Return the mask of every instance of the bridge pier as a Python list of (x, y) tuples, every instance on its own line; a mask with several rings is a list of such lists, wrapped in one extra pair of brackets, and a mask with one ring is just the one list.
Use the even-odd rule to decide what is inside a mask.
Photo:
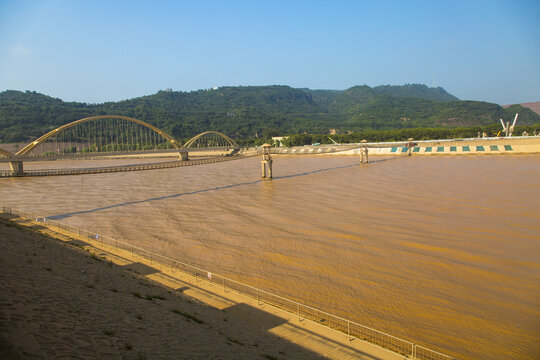
[(188, 153), (187, 151), (181, 151), (180, 153), (180, 157), (182, 161), (187, 161), (189, 160)]
[(263, 158), (261, 162), (262, 166), (262, 178), (267, 178), (272, 179), (272, 166), (273, 160), (271, 159), (270, 152), (270, 145), (268, 144), (264, 144), (262, 145), (263, 149)]
[(362, 145), (360, 149), (361, 157), (361, 164), (367, 164), (368, 162), (368, 154), (367, 139), (366, 141), (365, 139), (361, 141)]
[(413, 138), (409, 138), (408, 140), (408, 144), (407, 155), (410, 156), (412, 155), (412, 150), (414, 146), (414, 140)]
[(10, 164), (10, 168), (12, 176), (20, 176), (24, 175), (23, 168), (23, 162), (21, 161), (12, 161), (8, 164)]
[(272, 174), (272, 164), (273, 160), (271, 159), (261, 160), (262, 166), (262, 178), (267, 178), (272, 179), (273, 175)]

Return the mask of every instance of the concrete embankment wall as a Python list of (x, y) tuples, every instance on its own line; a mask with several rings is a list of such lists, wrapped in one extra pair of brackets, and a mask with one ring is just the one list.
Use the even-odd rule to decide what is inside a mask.
[[(540, 153), (540, 137), (514, 137), (510, 138), (486, 138), (415, 141), (412, 150), (412, 155), (425, 155), (429, 156), (436, 155), (501, 154), (529, 154)], [(283, 148), (272, 148), (272, 153), (278, 155), (360, 155), (360, 148), (361, 144), (349, 144), (345, 145), (332, 145), (310, 146)], [(365, 144), (369, 147), (369, 155), (396, 155), (408, 153), (408, 142), (395, 142), (393, 143), (369, 143)]]

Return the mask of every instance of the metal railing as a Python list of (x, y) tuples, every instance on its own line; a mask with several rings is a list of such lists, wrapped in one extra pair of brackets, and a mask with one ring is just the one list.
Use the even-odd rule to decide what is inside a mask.
[(413, 359), (422, 360), (442, 360), (455, 359), (446, 355), (432, 350), (415, 344), (413, 354)]
[(284, 310), (295, 316), (300, 320), (308, 320), (325, 326), (341, 333), (350, 341), (357, 339), (365, 341), (406, 357), (419, 360), (456, 360), (451, 357), (408, 341), (320, 310), (263, 290), (228, 278), (201, 268), (141, 248), (111, 237), (103, 236), (93, 232), (65, 224), (29, 213), (2, 206), (2, 212), (47, 225), (52, 230), (56, 228), (60, 230), (107, 245), (130, 252), (132, 256), (136, 254), (138, 256), (171, 268), (171, 270), (177, 270), (194, 277), (196, 281), (205, 281), (220, 287), (225, 291), (232, 291), (257, 301), (258, 304), (267, 304)]

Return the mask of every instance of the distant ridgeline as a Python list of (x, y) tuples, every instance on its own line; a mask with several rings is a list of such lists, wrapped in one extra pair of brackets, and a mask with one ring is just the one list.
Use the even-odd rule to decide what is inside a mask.
[(204, 131), (213, 130), (224, 133), (238, 140), (270, 137), (291, 134), (345, 134), (362, 131), (425, 128), (452, 128), (467, 126), (487, 126), (498, 122), (500, 118), (511, 122), (515, 113), (519, 113), (519, 125), (531, 125), (540, 123), (540, 116), (529, 109), (516, 105), (504, 108), (496, 104), (476, 101), (461, 101), (441, 88), (429, 88), (425, 85), (411, 84), (402, 86), (356, 86), (343, 91), (300, 89), (283, 86), (222, 87), (217, 89), (186, 92), (160, 91), (156, 94), (122, 101), (93, 104), (67, 102), (34, 92), (5, 91), (0, 93), (0, 142), (20, 142), (29, 141), (59, 126), (84, 117), (107, 114), (124, 115), (146, 121), (164, 130), (180, 140), (189, 138)]

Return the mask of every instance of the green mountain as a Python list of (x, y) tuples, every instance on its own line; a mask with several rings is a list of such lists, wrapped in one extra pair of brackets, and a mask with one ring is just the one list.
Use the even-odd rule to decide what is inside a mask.
[(160, 91), (155, 94), (122, 101), (93, 104), (67, 102), (34, 92), (23, 92), (10, 90), (0, 93), (0, 142), (15, 142), (32, 140), (50, 130), (63, 124), (82, 118), (95, 115), (112, 114), (123, 115), (141, 119), (161, 128), (179, 139), (187, 139), (205, 130), (217, 130), (237, 139), (304, 133), (328, 133), (331, 128), (340, 133), (367, 130), (385, 130), (424, 127), (448, 127), (486, 125), (495, 123), (501, 118), (509, 122), (518, 111), (520, 124), (531, 124), (540, 123), (540, 116), (529, 109), (516, 105), (505, 109), (495, 104), (473, 101), (460, 101), (441, 88), (429, 88), (424, 85), (413, 84), (401, 86), (356, 86), (346, 90), (322, 90), (298, 89), (287, 86), (266, 86), (222, 87), (218, 89), (187, 92)]
[(402, 97), (419, 98), (428, 100), (443, 101), (455, 101), (460, 99), (450, 94), (440, 87), (430, 88), (422, 84), (406, 84), (402, 86), (396, 86), (386, 85), (374, 87), (373, 90), (376, 94), (383, 94), (398, 97)]

